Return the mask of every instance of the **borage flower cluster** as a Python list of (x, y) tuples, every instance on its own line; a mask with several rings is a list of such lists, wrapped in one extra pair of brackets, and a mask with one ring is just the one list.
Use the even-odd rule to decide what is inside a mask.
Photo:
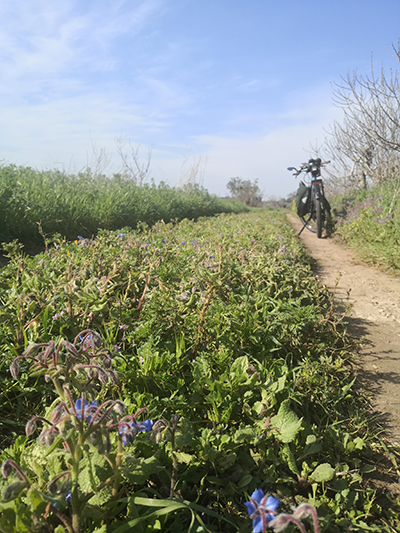
[(70, 383), (82, 390), (96, 379), (105, 384), (109, 382), (115, 384), (119, 383), (116, 372), (111, 369), (112, 361), (110, 350), (103, 348), (100, 334), (91, 330), (84, 330), (78, 334), (72, 343), (62, 339), (57, 348), (53, 340), (46, 343), (34, 343), (29, 345), (22, 355), (15, 358), (10, 367), (10, 372), (15, 379), (19, 373), (19, 365), (22, 360), (33, 362), (30, 369), (31, 375), (45, 375), (47, 381), (52, 380), (58, 393), (64, 400), (64, 396), (60, 384), (62, 380), (66, 384)]
[(312, 517), (314, 529), (314, 533), (320, 533), (317, 513), (314, 507), (307, 503), (300, 504), (292, 514), (281, 513), (277, 515), (277, 510), (279, 506), (279, 499), (272, 496), (264, 495), (262, 489), (258, 489), (251, 494), (250, 501), (244, 504), (247, 508), (249, 516), (253, 521), (253, 533), (266, 533), (267, 528), (271, 528), (277, 532), (283, 531), (291, 524), (295, 525), (300, 529), (301, 533), (306, 533), (306, 529), (301, 520), (310, 516)]
[[(112, 353), (103, 347), (101, 336), (93, 330), (84, 330), (77, 335), (72, 343), (62, 340), (57, 347), (54, 341), (29, 345), (22, 355), (13, 360), (10, 370), (14, 379), (19, 375), (21, 361), (30, 362), (30, 375), (43, 375), (47, 381), (52, 381), (58, 394), (46, 416), (34, 416), (27, 422), (25, 430), (27, 437), (41, 429), (37, 441), (40, 446), (52, 447), (46, 452), (46, 457), (53, 453), (57, 456), (58, 467), (44, 484), (45, 490), (40, 497), (46, 505), (46, 511), (40, 521), (56, 515), (69, 533), (77, 533), (84, 528), (84, 510), (86, 505), (95, 494), (108, 486), (112, 487), (111, 498), (117, 499), (122, 481), (121, 467), (123, 447), (133, 443), (136, 437), (142, 432), (149, 433), (154, 425), (152, 420), (141, 420), (145, 408), (140, 409), (134, 414), (127, 414), (125, 405), (120, 399), (109, 399), (100, 403), (94, 397), (102, 397), (101, 389), (105, 383), (112, 386), (118, 383), (118, 375), (112, 368)], [(24, 489), (37, 491), (42, 486), (43, 480), (33, 481), (14, 460), (6, 460), (2, 467), (3, 476), (8, 478), (15, 471), (14, 480), (7, 486), (3, 494), (3, 502), (18, 498)], [(90, 468), (84, 459), (90, 451), (91, 446), (106, 458), (104, 464), (108, 465), (109, 473), (96, 483), (93, 478), (90, 488), (82, 486), (82, 472)]]

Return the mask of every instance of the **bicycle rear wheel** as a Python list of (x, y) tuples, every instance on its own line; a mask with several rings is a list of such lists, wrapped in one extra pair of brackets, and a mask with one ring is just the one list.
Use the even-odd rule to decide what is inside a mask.
[(305, 227), (310, 231), (314, 233), (316, 233), (316, 223), (314, 219), (312, 217), (309, 221), (308, 218), (309, 217), (301, 217), (301, 216), (299, 217)]
[(328, 236), (331, 233), (332, 229), (332, 218), (330, 206), (329, 202), (327, 201), (325, 197), (323, 199), (324, 217), (324, 221), (325, 231)]
[(322, 238), (323, 220), (322, 213), (321, 200), (320, 198), (316, 198), (315, 200), (316, 224), (316, 228), (317, 238)]

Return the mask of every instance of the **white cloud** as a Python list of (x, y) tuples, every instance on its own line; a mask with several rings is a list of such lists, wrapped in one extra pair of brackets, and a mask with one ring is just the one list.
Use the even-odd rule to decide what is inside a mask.
[(0, 10), (2, 21), (0, 32), (0, 66), (3, 81), (0, 86), (0, 92), (4, 95), (15, 96), (15, 93), (22, 95), (29, 95), (40, 87), (45, 91), (51, 84), (62, 88), (64, 80), (85, 79), (90, 72), (109, 71), (116, 68), (118, 60), (112, 51), (118, 39), (128, 33), (130, 37), (143, 29), (146, 23), (159, 13), (164, 0), (143, 0), (132, 7), (131, 2), (118, 2), (114, 3), (101, 1), (83, 3), (76, 0), (67, 0), (57, 3), (51, 3), (46, 0), (22, 0), (17, 3), (2, 3)]

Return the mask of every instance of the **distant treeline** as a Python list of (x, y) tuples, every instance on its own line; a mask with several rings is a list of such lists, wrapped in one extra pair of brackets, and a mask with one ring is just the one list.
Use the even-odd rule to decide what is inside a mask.
[(89, 238), (97, 234), (99, 229), (117, 230), (127, 227), (136, 229), (139, 223), (144, 223), (150, 226), (161, 219), (167, 223), (174, 220), (191, 219), (223, 213), (236, 213), (249, 211), (241, 202), (223, 200), (196, 185), (190, 184), (179, 189), (169, 186), (165, 183), (137, 185), (131, 180), (118, 174), (112, 176), (94, 175), (89, 169), (77, 174), (70, 174), (57, 170), (39, 171), (32, 168), (13, 165), (0, 167), (0, 240), (6, 242), (17, 239), (22, 243), (43, 243), (42, 233), (49, 235), (58, 233), (70, 240), (76, 239), (78, 235)]

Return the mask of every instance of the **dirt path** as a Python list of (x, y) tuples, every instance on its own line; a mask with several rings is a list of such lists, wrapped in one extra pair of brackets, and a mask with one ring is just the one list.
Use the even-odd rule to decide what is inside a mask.
[[(354, 303), (347, 321), (351, 333), (363, 341), (359, 359), (356, 363), (360, 384), (370, 397), (371, 411), (382, 415), (377, 422), (386, 430), (388, 439), (394, 444), (400, 445), (400, 279), (391, 277), (371, 267), (359, 264), (351, 251), (331, 238), (317, 239), (316, 235), (305, 229), (300, 236), (309, 253), (316, 261), (316, 274), (332, 292), (339, 278), (339, 282), (336, 288), (336, 301), (350, 302)], [(301, 230), (301, 223), (294, 214), (289, 214), (289, 219), (296, 231)]]

